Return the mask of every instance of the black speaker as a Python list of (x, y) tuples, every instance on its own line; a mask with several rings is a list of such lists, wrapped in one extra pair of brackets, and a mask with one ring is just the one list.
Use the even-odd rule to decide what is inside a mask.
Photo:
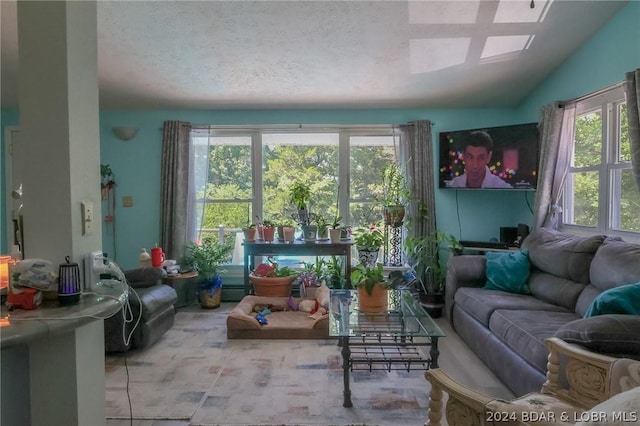
[(518, 224), (517, 231), (517, 237), (518, 245), (522, 244), (522, 243), (526, 238), (529, 234), (530, 230), (529, 226), (528, 226), (524, 224)]
[(500, 227), (500, 242), (505, 243), (511, 246), (515, 245), (518, 235), (518, 228), (514, 227)]

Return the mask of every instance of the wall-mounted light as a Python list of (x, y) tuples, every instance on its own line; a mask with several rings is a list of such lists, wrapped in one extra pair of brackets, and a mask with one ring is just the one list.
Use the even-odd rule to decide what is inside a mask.
[(135, 137), (138, 131), (138, 128), (134, 127), (114, 127), (112, 128), (113, 132), (118, 139), (125, 141), (129, 140)]

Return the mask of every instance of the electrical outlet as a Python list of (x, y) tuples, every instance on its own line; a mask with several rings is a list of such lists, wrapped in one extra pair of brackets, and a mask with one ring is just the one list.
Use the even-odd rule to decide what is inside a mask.
[(132, 196), (123, 196), (122, 199), (122, 206), (125, 207), (133, 207), (133, 200)]
[(94, 211), (93, 202), (89, 201), (81, 202), (81, 207), (82, 235), (91, 235), (93, 231)]

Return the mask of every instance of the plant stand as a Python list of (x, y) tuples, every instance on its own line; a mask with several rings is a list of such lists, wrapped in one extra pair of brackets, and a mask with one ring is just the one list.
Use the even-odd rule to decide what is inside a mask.
[(402, 223), (399, 224), (391, 225), (385, 225), (384, 230), (384, 255), (383, 264), (386, 266), (403, 266), (403, 251), (402, 253), (403, 240)]

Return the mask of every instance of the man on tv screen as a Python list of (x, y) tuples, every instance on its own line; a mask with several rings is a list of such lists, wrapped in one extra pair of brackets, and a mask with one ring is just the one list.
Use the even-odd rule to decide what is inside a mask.
[(463, 158), (465, 166), (465, 170), (463, 174), (452, 179), (447, 185), (447, 187), (454, 188), (512, 188), (512, 186), (502, 180), (499, 176), (492, 174), (488, 166), (491, 160), (493, 149), (493, 141), (487, 132), (481, 131), (474, 131), (466, 141), (463, 153)]

